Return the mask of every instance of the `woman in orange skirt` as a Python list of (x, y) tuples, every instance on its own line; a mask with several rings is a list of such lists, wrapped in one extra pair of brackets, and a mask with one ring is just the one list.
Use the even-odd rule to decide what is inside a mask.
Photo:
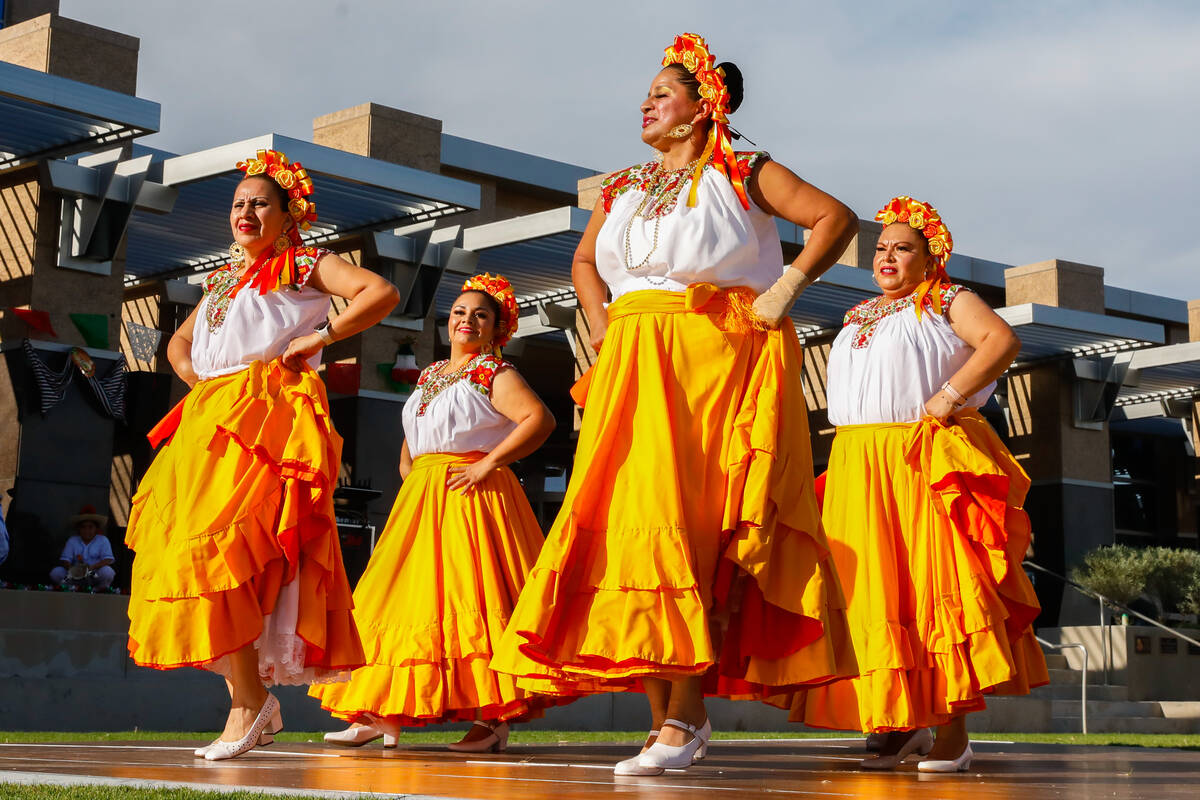
[[(1030, 480), (978, 411), (1021, 346), (1009, 326), (977, 296), (948, 281), (944, 266), (953, 246), (950, 234), (933, 206), (900, 195), (875, 216), (884, 223), (872, 267), (882, 294), (851, 309), (829, 355), (827, 379), (829, 418), (837, 427), (826, 478), (823, 506), (824, 523), (845, 594), (860, 676), (797, 693), (792, 719), (820, 727), (889, 733), (878, 756), (862, 762), (863, 768), (891, 769), (915, 751), (929, 756), (918, 765), (921, 771), (966, 770), (972, 758), (964, 715), (985, 707), (985, 694), (1023, 694), (1048, 680), (1045, 663), (1030, 626), (1040, 608), (1021, 564), (1032, 534), (1022, 505)], [(926, 727), (939, 727), (935, 744)]]
[[(331, 425), (324, 387), (314, 370), (325, 345), (363, 330), (384, 317), (398, 301), (397, 291), (388, 282), (325, 251), (303, 246), (298, 231), (316, 219), (312, 182), (300, 164), (290, 164), (282, 152), (262, 151), (237, 166), (247, 174), (235, 190), (229, 218), (234, 238), (230, 264), (206, 278), (204, 299), (169, 341), (168, 357), (177, 374), (191, 387), (185, 398), (152, 434), (152, 442), (171, 437), (143, 477), (134, 501), (125, 541), (136, 552), (131, 589), (129, 651), (137, 664), (159, 668), (202, 667), (225, 676), (232, 706), (220, 738), (195, 753), (210, 760), (232, 758), (269, 741), (282, 724), (277, 702), (265, 686), (337, 679), (364, 661), (351, 613), (351, 595), (341, 560), (332, 499), (340, 464), (341, 440)], [(328, 319), (331, 295), (351, 301), (332, 323)]]
[(490, 670), (489, 662), (544, 539), (521, 486), (507, 464), (536, 450), (555, 428), (553, 416), (511, 365), (499, 358), (499, 349), (517, 329), (518, 309), (511, 285), (501, 276), (479, 275), (467, 281), (449, 316), (450, 358), (425, 369), (403, 411), (405, 434), (400, 466), (403, 483), (382, 536), (355, 591), (355, 617), (365, 645), (367, 662), (344, 683), (312, 687), (310, 693), (335, 715), (355, 723), (346, 730), (325, 735), (326, 742), (356, 747), (383, 735), (385, 747), (393, 745), (400, 727), (458, 721), (475, 721), (463, 740), (449, 747), (458, 751), (504, 750), (510, 723), (540, 710), (550, 698), (538, 698), (517, 687), (514, 677)]
[[(701, 36), (677, 36), (642, 103), (642, 139), (661, 152), (661, 159), (610, 175), (574, 258), (573, 281), (600, 355), (575, 392), (584, 410), (571, 480), (560, 512), (518, 604), (492, 667), (521, 677), (520, 684), (550, 692), (646, 691), (653, 724), (643, 752), (616, 765), (618, 775), (657, 774), (703, 757), (711, 731), (702, 696), (765, 698), (785, 688), (854, 673), (842, 603), (814, 497), (800, 346), (787, 312), (803, 287), (833, 263), (856, 229), (852, 211), (762, 154), (732, 151), (727, 115), (741, 102), (741, 75), (731, 63), (716, 67)], [(775, 215), (812, 229), (808, 243), (793, 265), (783, 263)]]

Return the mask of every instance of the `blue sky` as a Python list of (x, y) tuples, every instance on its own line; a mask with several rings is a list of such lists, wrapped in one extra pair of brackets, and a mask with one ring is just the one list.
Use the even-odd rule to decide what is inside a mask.
[(139, 95), (163, 104), (163, 130), (146, 143), (181, 153), (272, 131), (310, 139), (312, 117), (371, 101), (442, 119), (446, 132), (603, 170), (620, 168), (649, 157), (638, 136), (638, 104), (675, 32), (704, 33), (718, 59), (736, 61), (746, 75), (746, 101), (732, 122), (775, 158), (868, 217), (893, 194), (908, 193), (939, 206), (962, 253), (1018, 265), (1056, 257), (1105, 267), (1108, 283), (1186, 299), (1200, 298), (1200, 238), (1192, 231), (1200, 211), (1196, 188), (1200, 170), (1200, 3), (1070, 1), (1046, 2), (792, 2), (690, 3), (447, 0), (416, 2), (311, 0), (247, 3), (219, 0), (183, 4), (135, 0), (61, 0), (64, 15), (141, 37)]

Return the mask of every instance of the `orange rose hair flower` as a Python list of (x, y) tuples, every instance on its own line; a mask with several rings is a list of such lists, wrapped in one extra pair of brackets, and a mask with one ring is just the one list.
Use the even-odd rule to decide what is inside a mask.
[(885, 227), (894, 223), (906, 223), (925, 238), (935, 270), (935, 275), (918, 286), (915, 307), (916, 315), (920, 318), (926, 295), (930, 298), (935, 312), (942, 313), (938, 283), (943, 282), (950, 283), (945, 267), (953, 248), (953, 239), (936, 208), (929, 204), (906, 196), (896, 196), (874, 215)]
[(245, 173), (246, 177), (265, 175), (275, 181), (287, 194), (289, 198), (287, 210), (295, 225), (287, 232), (294, 245), (298, 246), (302, 244), (299, 230), (308, 230), (317, 219), (315, 204), (309, 198), (314, 194), (314, 186), (306, 171), (299, 162), (289, 163), (286, 155), (279, 151), (259, 149), (255, 158), (237, 162), (237, 168)]
[(501, 275), (492, 275), (487, 272), (471, 277), (464, 282), (461, 291), (480, 291), (491, 297), (499, 304), (501, 311), (501, 318), (497, 323), (497, 330), (492, 346), (497, 351), (509, 341), (518, 329), (519, 311), (514, 291), (509, 281)]
[(730, 98), (725, 82), (724, 70), (715, 66), (715, 58), (711, 54), (703, 37), (697, 34), (686, 33), (675, 37), (672, 45), (666, 49), (662, 63), (664, 67), (678, 63), (697, 78), (701, 98), (713, 103), (712, 124), (706, 146), (696, 166), (687, 200), (687, 207), (696, 207), (698, 187), (704, 167), (712, 158), (716, 169), (728, 177), (743, 207), (748, 210), (750, 206), (744, 179), (738, 166), (730, 135), (728, 118)]

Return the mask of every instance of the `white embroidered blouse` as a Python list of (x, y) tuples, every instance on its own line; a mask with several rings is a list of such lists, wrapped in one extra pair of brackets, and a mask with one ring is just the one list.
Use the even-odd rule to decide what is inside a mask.
[(443, 377), (438, 374), (447, 361), (434, 362), (422, 372), (416, 389), (404, 406), (402, 417), (406, 441), (411, 457), (432, 453), (491, 452), (517, 425), (494, 408), (491, 399), (492, 383), (497, 372), (513, 365), (492, 355), (481, 354), (473, 358), (460, 370), (451, 376)]
[[(750, 210), (744, 209), (728, 178), (710, 164), (704, 170), (698, 189), (696, 207), (687, 207), (686, 199), (691, 183), (691, 172), (677, 171), (664, 178), (656, 161), (611, 174), (602, 185), (602, 197), (607, 217), (596, 239), (596, 264), (601, 277), (609, 287), (613, 300), (629, 292), (644, 289), (683, 291), (692, 283), (707, 282), (719, 287), (746, 286), (759, 293), (770, 287), (783, 273), (784, 265), (775, 219), (750, 201)], [(737, 165), (748, 179), (758, 162), (770, 157), (765, 153), (737, 153)], [(646, 190), (655, 191), (655, 197), (646, 198)], [(644, 199), (648, 203), (636, 214)]]
[[(942, 315), (937, 315), (927, 297), (920, 320), (914, 311), (915, 293), (899, 299), (872, 298), (852, 308), (845, 316), (843, 328), (833, 342), (827, 366), (828, 419), (835, 425), (844, 425), (915, 422), (925, 416), (924, 403), (973, 355), (974, 350), (955, 334), (946, 316), (954, 299), (963, 287), (952, 284), (941, 286)], [(994, 382), (966, 399), (965, 405), (978, 408), (984, 404), (995, 388)]]
[[(193, 333), (191, 352), (193, 367), (200, 380), (236, 373), (255, 361), (269, 361), (281, 356), (292, 339), (311, 332), (327, 317), (330, 307), (330, 295), (307, 286), (308, 279), (319, 260), (332, 251), (301, 246), (295, 250), (296, 283), (264, 294), (247, 285), (234, 292), (236, 272), (227, 267), (208, 276), (204, 283), (205, 295), (201, 302)], [(322, 351), (318, 351), (308, 361), (315, 368), (320, 364)]]

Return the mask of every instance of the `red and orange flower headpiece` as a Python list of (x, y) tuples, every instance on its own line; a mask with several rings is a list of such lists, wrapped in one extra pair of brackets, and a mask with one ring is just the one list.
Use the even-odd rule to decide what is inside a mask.
[(950, 282), (945, 267), (953, 248), (953, 238), (935, 207), (907, 196), (896, 196), (874, 215), (885, 227), (894, 223), (906, 223), (925, 238), (935, 271), (934, 275), (918, 286), (915, 308), (919, 319), (925, 297), (929, 296), (936, 313), (942, 313), (938, 283)]
[(497, 321), (497, 329), (492, 344), (493, 349), (497, 351), (508, 342), (518, 329), (519, 311), (515, 293), (509, 281), (501, 275), (492, 275), (487, 272), (471, 277), (465, 281), (461, 289), (462, 292), (473, 291), (483, 292), (494, 299), (499, 304), (501, 311), (501, 319)]
[(289, 198), (287, 211), (295, 224), (288, 230), (288, 236), (297, 247), (301, 244), (300, 230), (308, 230), (317, 219), (315, 204), (309, 198), (314, 194), (314, 186), (306, 171), (299, 162), (289, 163), (286, 155), (279, 151), (259, 149), (256, 157), (238, 162), (237, 168), (245, 173), (246, 177), (265, 175), (273, 180), (287, 192)]
[(749, 210), (749, 202), (743, 177), (738, 167), (730, 136), (728, 119), (730, 98), (725, 82), (724, 70), (715, 66), (715, 59), (711, 54), (703, 37), (697, 34), (687, 33), (675, 37), (673, 44), (664, 50), (663, 67), (678, 63), (695, 76), (700, 85), (699, 95), (713, 104), (712, 124), (706, 146), (696, 166), (687, 201), (688, 207), (696, 207), (697, 189), (705, 165), (716, 154), (714, 167), (728, 177), (743, 207)]

